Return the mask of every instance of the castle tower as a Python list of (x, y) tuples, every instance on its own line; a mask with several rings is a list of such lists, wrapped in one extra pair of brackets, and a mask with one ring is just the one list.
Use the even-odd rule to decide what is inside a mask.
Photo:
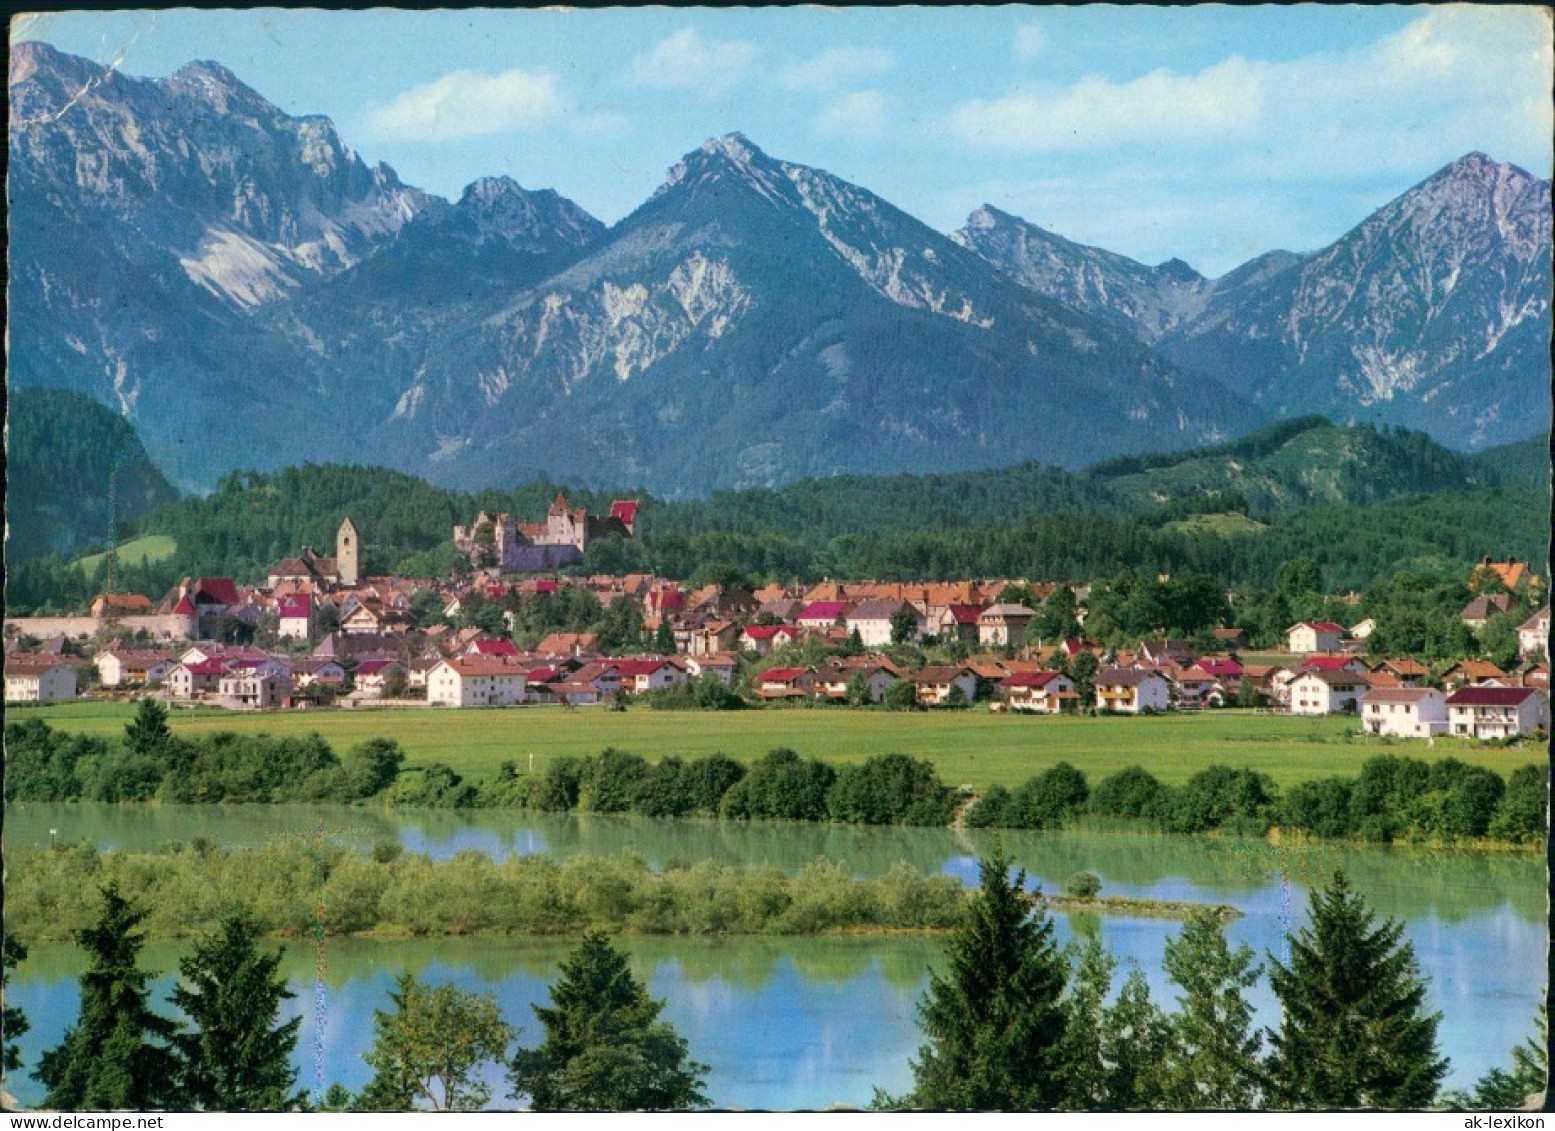
[(351, 520), (348, 515), (341, 524), (337, 532), (336, 551), (336, 565), (341, 585), (353, 588), (359, 581), (359, 537)]

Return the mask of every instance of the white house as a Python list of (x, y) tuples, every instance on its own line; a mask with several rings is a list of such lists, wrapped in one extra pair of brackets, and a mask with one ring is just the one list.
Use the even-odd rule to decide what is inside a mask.
[(833, 664), (819, 670), (816, 674), (814, 687), (817, 695), (836, 700), (845, 699), (854, 680), (861, 676), (867, 689), (868, 701), (875, 703), (882, 702), (886, 688), (897, 680), (897, 675), (886, 667), (878, 664), (868, 666)]
[(1289, 683), (1289, 713), (1304, 715), (1328, 715), (1354, 710), (1358, 700), (1369, 688), (1363, 675), (1343, 670), (1305, 670)]
[(117, 687), (129, 684), (145, 684), (163, 681), (176, 662), (170, 657), (155, 651), (123, 651), (110, 649), (99, 653), (93, 661), (98, 671), (101, 684), (105, 687)]
[(921, 669), (910, 677), (915, 686), (917, 701), (926, 706), (943, 705), (952, 700), (953, 689), (959, 689), (963, 702), (970, 703), (975, 698), (977, 689), (977, 676), (972, 670), (964, 666), (929, 666)]
[(477, 706), (509, 706), (524, 702), (526, 695), (526, 677), (523, 669), (496, 659), (474, 658), (460, 658), (439, 662), (427, 675), (427, 700), (429, 704), (460, 707)]
[(1519, 734), (1526, 734), (1549, 726), (1548, 700), (1545, 692), (1539, 688), (1468, 686), (1456, 691), (1446, 699), (1451, 735), (1478, 738), (1503, 738)]
[(864, 645), (871, 648), (883, 647), (892, 643), (892, 620), (903, 610), (913, 618), (913, 627), (907, 642), (913, 642), (921, 637), (925, 629), (925, 621), (922, 614), (910, 603), (903, 600), (872, 599), (863, 601), (845, 615), (845, 623), (850, 633), (856, 631)]
[(628, 694), (636, 694), (665, 689), (687, 682), (689, 677), (686, 670), (672, 660), (655, 659), (611, 660), (610, 663), (620, 677), (620, 687)]
[(306, 640), (310, 637), (313, 621), (313, 602), (310, 594), (297, 593), (281, 597), (277, 602), (277, 614), (278, 620), (277, 635), (282, 638)]
[(1288, 641), (1288, 651), (1293, 654), (1303, 654), (1338, 651), (1344, 634), (1344, 628), (1340, 625), (1330, 622), (1301, 622), (1287, 629)]
[(1146, 710), (1165, 711), (1170, 708), (1170, 685), (1167, 679), (1155, 671), (1130, 668), (1106, 668), (1097, 672), (1094, 684), (1098, 709), (1120, 713), (1140, 713)]
[(5, 702), (49, 702), (75, 699), (77, 691), (77, 675), (73, 665), (55, 656), (11, 653), (5, 656)]
[(992, 647), (1019, 646), (1024, 642), (1030, 624), (1037, 614), (1027, 606), (1010, 603), (1000, 603), (987, 608), (978, 616), (978, 640), (980, 645)]
[(1007, 709), (1035, 713), (1056, 714), (1067, 711), (1072, 712), (1078, 709), (1078, 696), (1072, 681), (1061, 673), (1045, 671), (1015, 672), (999, 682), (996, 687)]
[(1525, 660), (1534, 660), (1547, 657), (1549, 648), (1550, 617), (1551, 609), (1547, 604), (1521, 625), (1518, 630), (1519, 648), (1519, 657)]
[(1368, 733), (1408, 738), (1421, 738), (1448, 733), (1448, 715), (1445, 696), (1439, 691), (1431, 688), (1379, 688), (1367, 691), (1359, 701), (1360, 714), (1364, 728)]
[(271, 661), (255, 665), (232, 668), (219, 678), (216, 689), (217, 698), (221, 706), (241, 710), (267, 709), (280, 706), (293, 690), (293, 681), (290, 671), (285, 665)]

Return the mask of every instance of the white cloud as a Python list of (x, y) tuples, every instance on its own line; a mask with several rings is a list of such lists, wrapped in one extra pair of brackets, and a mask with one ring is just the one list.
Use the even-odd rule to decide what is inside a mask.
[(694, 29), (686, 28), (664, 39), (650, 51), (635, 58), (631, 63), (630, 78), (638, 84), (673, 89), (725, 89), (744, 77), (758, 52), (752, 43), (734, 40), (718, 42), (704, 40)]
[(455, 141), (547, 125), (563, 112), (563, 101), (554, 75), (548, 72), (515, 69), (494, 75), (473, 71), (454, 71), (403, 93), (383, 105), (368, 109), (365, 127), (378, 138), (412, 141)]
[(800, 90), (829, 89), (865, 77), (882, 74), (894, 68), (896, 61), (894, 54), (886, 50), (873, 48), (844, 48), (830, 49), (807, 61), (787, 67), (780, 73), (780, 81), (787, 89)]
[(1264, 99), (1264, 81), (1258, 66), (1234, 57), (1191, 76), (1160, 69), (1124, 83), (1088, 76), (1064, 90), (1041, 91), (1021, 90), (994, 100), (972, 100), (951, 111), (948, 122), (951, 133), (973, 147), (995, 150), (1034, 151), (1082, 149), (1131, 144), (1159, 144), (1164, 141), (1204, 145), (1250, 135), (1258, 121)]
[(1013, 47), (1015, 55), (1020, 61), (1030, 61), (1040, 56), (1046, 49), (1048, 40), (1046, 33), (1040, 25), (1033, 23), (1026, 23), (1017, 28)]
[(1279, 63), (1231, 57), (1189, 75), (1162, 69), (1121, 81), (1091, 75), (1065, 87), (1023, 87), (998, 97), (963, 102), (945, 117), (946, 130), (965, 145), (986, 152), (1026, 153), (1104, 150), (1121, 146), (1145, 146), (1167, 158), (1223, 147), (1225, 163), (1266, 176), (1374, 173), (1389, 168), (1418, 168), (1425, 153), (1443, 162), (1474, 148), (1501, 159), (1534, 162), (1529, 171), (1548, 176), (1549, 141), (1555, 129), (1548, 93), (1553, 59), (1548, 16), (1539, 9), (1450, 4), (1430, 10), (1393, 35), (1353, 50), (1317, 53)]
[(846, 95), (828, 106), (816, 116), (815, 125), (818, 132), (830, 134), (877, 135), (887, 127), (890, 98), (878, 90), (867, 90)]

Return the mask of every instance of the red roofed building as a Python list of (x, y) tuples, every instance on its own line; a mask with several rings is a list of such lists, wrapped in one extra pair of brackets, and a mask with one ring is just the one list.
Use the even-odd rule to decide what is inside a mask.
[(1445, 698), (1440, 691), (1429, 688), (1374, 688), (1363, 694), (1358, 704), (1363, 725), (1367, 733), (1409, 738), (1430, 737), (1448, 732), (1448, 715)]
[(1462, 687), (1446, 699), (1451, 735), (1483, 739), (1502, 738), (1547, 729), (1549, 725), (1548, 694), (1542, 689), (1530, 687)]
[(463, 655), (471, 657), (503, 657), (516, 659), (520, 655), (512, 640), (483, 638), (471, 641), (464, 650)]
[(621, 678), (621, 690), (628, 694), (636, 694), (668, 688), (686, 682), (688, 678), (687, 671), (672, 660), (660, 659), (613, 660), (609, 661)]
[(1288, 651), (1293, 654), (1325, 653), (1338, 651), (1345, 632), (1343, 627), (1332, 622), (1301, 622), (1287, 629), (1288, 641)]
[(848, 610), (849, 602), (841, 600), (828, 600), (824, 601), (813, 601), (800, 612), (797, 623), (802, 627), (823, 630), (842, 623)]
[(429, 704), (459, 707), (480, 706), (509, 706), (523, 703), (526, 698), (526, 676), (523, 669), (500, 658), (468, 657), (441, 661), (427, 673), (427, 700)]
[(946, 606), (937, 621), (937, 634), (942, 641), (957, 640), (968, 643), (976, 643), (978, 635), (978, 621), (986, 606), (960, 603)]
[(281, 597), (277, 603), (278, 628), (277, 635), (281, 637), (306, 640), (310, 637), (312, 625), (313, 605), (311, 594), (297, 593)]
[(610, 517), (620, 523), (629, 537), (635, 535), (635, 522), (640, 503), (636, 500), (618, 500), (612, 502), (610, 510)]
[(1366, 665), (1359, 657), (1340, 655), (1310, 655), (1297, 666), (1303, 670), (1364, 674), (1368, 670)]
[(753, 651), (758, 655), (764, 655), (774, 646), (793, 642), (800, 634), (796, 626), (784, 625), (748, 625), (743, 629), (738, 642), (742, 649)]
[(783, 699), (808, 699), (814, 696), (815, 670), (808, 667), (784, 667), (770, 669), (762, 673), (756, 695), (763, 700)]

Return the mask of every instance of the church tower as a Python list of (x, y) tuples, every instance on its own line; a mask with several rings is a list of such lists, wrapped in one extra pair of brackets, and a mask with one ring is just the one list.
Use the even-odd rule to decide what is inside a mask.
[(351, 520), (348, 515), (338, 528), (336, 544), (336, 568), (342, 585), (346, 587), (354, 587), (359, 581), (359, 537)]

